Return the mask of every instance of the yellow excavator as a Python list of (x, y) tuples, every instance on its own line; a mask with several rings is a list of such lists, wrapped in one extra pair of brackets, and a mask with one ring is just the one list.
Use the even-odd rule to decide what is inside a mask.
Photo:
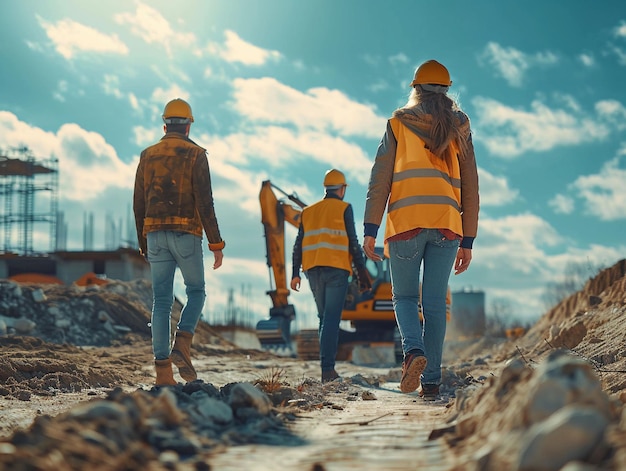
[[(258, 322), (256, 326), (257, 337), (264, 349), (293, 351), (290, 325), (296, 314), (294, 306), (288, 302), (289, 290), (285, 259), (285, 222), (299, 228), (302, 209), (307, 206), (295, 193), (289, 194), (267, 180), (262, 182), (259, 198), (266, 242), (266, 259), (274, 283), (267, 292), (272, 302), (268, 318)], [(398, 355), (398, 337), (391, 297), (391, 286), (388, 260), (383, 257), (382, 262), (365, 261), (372, 283), (372, 290), (361, 294), (355, 273), (351, 278), (341, 319), (350, 322), (351, 330), (340, 329), (338, 359), (348, 356), (352, 346), (357, 344), (396, 343), (396, 359)], [(317, 330), (300, 331), (296, 347), (297, 356), (306, 359), (315, 359), (319, 354)], [(278, 199), (276, 192), (282, 194), (283, 198)], [(376, 248), (377, 252), (382, 255), (382, 248)]]

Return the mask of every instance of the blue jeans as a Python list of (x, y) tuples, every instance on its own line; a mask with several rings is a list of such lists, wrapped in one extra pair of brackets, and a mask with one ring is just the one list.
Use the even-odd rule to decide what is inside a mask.
[(306, 272), (317, 308), (319, 321), (320, 362), (322, 371), (329, 371), (334, 369), (338, 345), (339, 326), (347, 292), (349, 272), (345, 270), (331, 267), (314, 267)]
[(202, 311), (206, 297), (202, 245), (202, 238), (189, 233), (174, 231), (156, 231), (147, 234), (148, 258), (151, 269), (153, 296), (153, 305), (151, 321), (153, 353), (156, 360), (161, 360), (169, 358), (172, 346), (171, 339), (171, 310), (174, 298), (173, 289), (175, 270), (179, 266), (186, 288), (187, 302), (183, 309), (177, 326), (178, 330), (194, 333)]
[[(447, 240), (438, 229), (424, 229), (416, 236), (408, 240), (393, 241), (389, 242), (390, 265), (392, 284), (392, 297), (396, 319), (401, 337), (403, 353), (406, 355), (409, 351), (417, 349), (424, 351), (428, 364), (422, 375), (421, 381), (426, 384), (439, 384), (441, 380), (441, 367), (443, 344), (446, 331), (446, 297), (449, 278), (459, 246), (459, 240)], [(420, 269), (423, 262), (422, 292), (421, 301), (423, 310), (424, 322), (420, 323), (418, 309), (420, 293)]]

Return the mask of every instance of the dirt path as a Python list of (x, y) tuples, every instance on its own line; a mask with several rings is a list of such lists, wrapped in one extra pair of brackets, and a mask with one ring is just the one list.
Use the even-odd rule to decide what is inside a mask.
[[(211, 455), (207, 461), (214, 469), (225, 470), (251, 469), (273, 471), (277, 469), (330, 470), (403, 470), (421, 468), (436, 471), (450, 469), (449, 451), (441, 441), (428, 439), (431, 431), (444, 426), (449, 404), (448, 400), (431, 403), (424, 402), (417, 393), (403, 394), (399, 392), (399, 368), (377, 368), (355, 365), (349, 362), (338, 362), (337, 370), (345, 381), (310, 385), (311, 393), (323, 398), (322, 402), (306, 411), (296, 413), (297, 418), (290, 425), (290, 429), (305, 442), (300, 446), (248, 445), (230, 447)], [(199, 377), (224, 384), (230, 381), (253, 381), (272, 371), (280, 370), (283, 381), (295, 387), (306, 382), (306, 378), (317, 378), (319, 374), (318, 362), (283, 358), (253, 359), (244, 355), (238, 361), (230, 357), (202, 357), (198, 362)], [(239, 372), (232, 368), (235, 363)]]
[[(268, 446), (250, 445), (227, 448), (224, 452), (211, 457), (208, 462), (214, 469), (229, 470), (253, 469), (260, 471), (274, 471), (278, 469), (326, 470), (330, 471), (357, 470), (395, 471), (413, 469), (426, 469), (434, 471), (450, 470), (449, 450), (439, 441), (427, 440), (431, 431), (442, 426), (446, 405), (441, 403), (431, 404), (425, 403), (415, 394), (406, 395), (399, 392), (398, 383), (387, 383), (381, 388), (361, 388), (361, 396), (352, 402), (339, 398), (333, 399), (336, 408), (326, 408), (301, 414), (292, 427), (293, 432), (307, 442), (301, 446)], [(363, 393), (371, 393), (376, 400), (362, 400)]]

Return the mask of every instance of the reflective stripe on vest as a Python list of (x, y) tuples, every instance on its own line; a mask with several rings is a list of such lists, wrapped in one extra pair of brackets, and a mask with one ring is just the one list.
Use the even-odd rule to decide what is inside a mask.
[(398, 119), (392, 118), (390, 122), (397, 141), (397, 148), (385, 230), (385, 240), (394, 235), (418, 228), (448, 229), (461, 236), (463, 235), (461, 213), (461, 189), (460, 170), (455, 143), (451, 143), (453, 152), (444, 159), (439, 158), (426, 149), (424, 141), (401, 123)]
[(327, 198), (303, 209), (302, 222), (304, 234), (302, 244), (302, 265), (304, 272), (316, 266), (325, 266), (338, 268), (351, 271), (351, 257), (349, 251), (349, 241), (345, 227), (344, 214), (348, 204), (339, 199)]

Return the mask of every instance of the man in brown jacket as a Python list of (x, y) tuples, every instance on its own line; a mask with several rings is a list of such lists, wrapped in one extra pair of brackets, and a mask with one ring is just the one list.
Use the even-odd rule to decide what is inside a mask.
[[(152, 341), (156, 373), (156, 385), (176, 385), (173, 375), (172, 362), (178, 367), (181, 377), (187, 381), (195, 380), (197, 375), (190, 358), (190, 348), (195, 330), (203, 309), (206, 296), (202, 244), (203, 228), (208, 240), (208, 246), (214, 256), (213, 268), (218, 269), (222, 265), (224, 242), (221, 237), (214, 209), (209, 168), (206, 150), (196, 144), (188, 137), (193, 117), (189, 104), (181, 99), (174, 99), (165, 106), (163, 117), (165, 134), (159, 142), (145, 149), (141, 154), (136, 174), (133, 206), (140, 250), (150, 263), (153, 289), (153, 306), (151, 318)], [(187, 301), (178, 323), (173, 348), (171, 342), (171, 310), (173, 302), (173, 286), (175, 271), (179, 267), (186, 287)]]

